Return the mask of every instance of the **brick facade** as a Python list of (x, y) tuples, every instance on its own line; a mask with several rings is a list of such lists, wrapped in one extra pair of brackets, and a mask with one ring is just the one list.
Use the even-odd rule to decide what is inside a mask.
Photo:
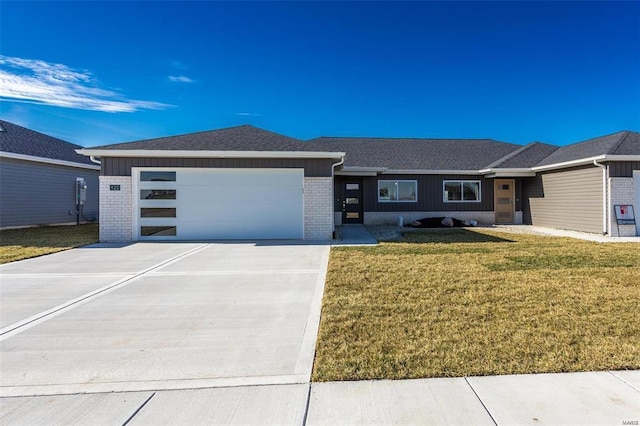
[[(610, 190), (609, 197), (609, 223), (610, 235), (613, 237), (631, 237), (636, 236), (636, 225), (617, 225), (614, 209), (614, 205), (634, 205), (634, 178), (609, 178), (609, 186)], [(640, 212), (635, 212), (636, 222), (640, 213)]]
[(333, 221), (333, 180), (329, 177), (304, 177), (304, 240), (332, 240), (334, 228)]
[[(100, 242), (128, 242), (132, 241), (132, 222), (133, 218), (132, 203), (132, 178), (129, 176), (100, 176), (99, 180), (100, 188), (100, 198), (99, 202), (100, 216)], [(120, 185), (120, 190), (111, 190), (111, 185)]]

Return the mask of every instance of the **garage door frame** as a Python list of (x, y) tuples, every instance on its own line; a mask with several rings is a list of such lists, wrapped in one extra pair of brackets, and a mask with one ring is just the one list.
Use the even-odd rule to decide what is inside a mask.
[[(304, 239), (305, 231), (305, 223), (304, 217), (305, 213), (304, 192), (304, 168), (208, 168), (186, 167), (131, 167), (132, 187), (132, 236), (135, 241), (182, 241), (179, 235), (173, 236), (155, 236), (149, 237), (141, 236), (140, 228), (141, 226), (140, 213), (141, 204), (140, 195), (140, 189), (148, 189), (155, 185), (140, 181), (140, 173), (148, 171), (153, 172), (176, 172), (178, 177), (180, 171), (210, 171), (222, 172), (226, 170), (235, 173), (240, 173), (244, 171), (253, 173), (260, 172), (268, 173), (271, 172), (285, 172), (295, 174), (300, 177), (301, 199), (301, 211), (299, 235), (299, 239)], [(171, 200), (164, 204), (168, 207), (176, 207), (177, 211), (176, 218), (165, 218), (161, 220), (145, 220), (145, 222), (163, 223), (169, 226), (177, 226), (180, 208), (177, 198), (175, 201)], [(165, 189), (175, 189), (179, 186), (177, 181), (175, 182), (164, 182), (160, 185)]]

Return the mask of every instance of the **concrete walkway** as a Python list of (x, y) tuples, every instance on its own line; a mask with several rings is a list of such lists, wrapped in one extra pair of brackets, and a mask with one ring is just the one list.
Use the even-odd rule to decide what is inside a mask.
[[(219, 244), (137, 244), (125, 247), (93, 246), (0, 267), (2, 296), (0, 374), (0, 425), (75, 424), (108, 425), (186, 425), (215, 424), (232, 425), (471, 424), (475, 425), (554, 424), (637, 425), (640, 420), (640, 370), (578, 373), (316, 383), (309, 383), (328, 253), (327, 245), (264, 244)], [(362, 226), (347, 226), (345, 245), (374, 244), (372, 235)]]
[(529, 225), (496, 225), (490, 228), (500, 231), (520, 233), (528, 233), (542, 235), (561, 237), (566, 237), (602, 243), (626, 243), (630, 242), (635, 243), (640, 243), (640, 236), (632, 237), (613, 237), (605, 235), (582, 232), (544, 227)]
[(356, 246), (377, 245), (378, 242), (365, 226), (361, 224), (349, 224), (340, 226), (341, 239), (333, 241), (332, 245), (339, 246)]

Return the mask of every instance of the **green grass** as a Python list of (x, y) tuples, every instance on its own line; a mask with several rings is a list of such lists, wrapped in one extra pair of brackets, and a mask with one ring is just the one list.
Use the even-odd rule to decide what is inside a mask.
[(632, 243), (601, 244), (573, 239), (502, 233), (496, 231), (454, 229), (406, 233), (402, 242), (382, 243), (376, 247), (345, 247), (332, 249), (326, 287), (313, 377), (315, 381), (444, 377), (640, 368), (640, 245)]
[(0, 231), (0, 264), (16, 261), (61, 251), (98, 242), (98, 224), (86, 224), (77, 226), (49, 226), (4, 230)]

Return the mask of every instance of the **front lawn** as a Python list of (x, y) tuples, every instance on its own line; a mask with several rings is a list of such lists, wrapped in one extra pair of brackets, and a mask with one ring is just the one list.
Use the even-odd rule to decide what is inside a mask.
[(565, 238), (503, 233), (487, 229), (451, 229), (406, 233), (402, 242), (382, 243), (376, 247), (352, 247), (332, 248), (325, 292), (313, 379), (317, 381), (414, 378), (629, 369), (640, 369), (640, 245), (632, 243), (601, 244)]
[(4, 230), (0, 231), (0, 264), (48, 254), (98, 242), (98, 224), (87, 224), (76, 226), (45, 226), (39, 227)]

